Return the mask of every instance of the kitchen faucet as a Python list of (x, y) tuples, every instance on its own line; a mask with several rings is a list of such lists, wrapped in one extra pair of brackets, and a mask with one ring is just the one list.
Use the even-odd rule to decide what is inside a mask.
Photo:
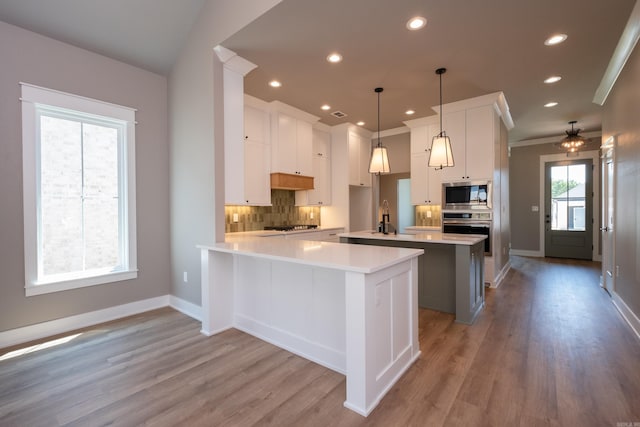
[(379, 225), (379, 230), (384, 234), (389, 234), (390, 229), (392, 229), (394, 234), (398, 234), (396, 228), (390, 223), (390, 219), (388, 201), (385, 199), (382, 204), (382, 220)]

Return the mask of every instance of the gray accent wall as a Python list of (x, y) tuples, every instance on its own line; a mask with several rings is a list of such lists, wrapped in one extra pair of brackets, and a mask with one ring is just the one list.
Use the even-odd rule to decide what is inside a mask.
[[(0, 331), (8, 330), (168, 294), (170, 289), (169, 214), (169, 146), (167, 126), (167, 78), (49, 38), (0, 22), (0, 155)], [(97, 99), (138, 109), (136, 119), (137, 240), (137, 252), (139, 272), (137, 279), (30, 297), (25, 297), (23, 226), (21, 112), (19, 81)]]
[[(169, 117), (171, 152), (171, 294), (179, 298), (197, 305), (201, 305), (200, 271), (201, 267), (199, 245), (205, 245), (224, 240), (225, 223), (224, 202), (224, 179), (222, 65), (214, 54), (214, 47), (277, 4), (280, 0), (246, 0), (240, 1), (208, 0), (201, 12), (180, 55), (169, 76)], [(182, 281), (184, 271), (188, 278), (187, 282)]]
[(614, 225), (615, 247), (614, 262), (619, 268), (619, 273), (615, 280), (615, 292), (636, 315), (640, 318), (640, 254), (640, 107), (640, 49), (637, 45), (626, 63), (604, 105), (602, 136), (604, 142), (610, 137), (615, 137), (615, 212)]
[[(509, 195), (509, 203), (511, 226), (511, 248), (515, 250), (538, 252), (542, 250), (540, 243), (540, 216), (544, 214), (544, 206), (540, 206), (540, 157), (544, 155), (562, 154), (562, 151), (551, 143), (511, 147), (509, 161), (510, 184)], [(600, 143), (600, 138), (591, 138), (582, 151), (593, 150), (598, 150)], [(532, 211), (532, 206), (539, 206), (539, 212)], [(558, 142), (562, 140), (565, 135), (558, 135)], [(594, 206), (599, 206), (599, 201), (594, 200)], [(594, 188), (601, 184), (594, 182)]]

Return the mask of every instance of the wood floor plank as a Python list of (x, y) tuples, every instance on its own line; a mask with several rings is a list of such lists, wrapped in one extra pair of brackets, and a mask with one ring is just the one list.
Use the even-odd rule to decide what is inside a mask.
[[(343, 407), (346, 377), (234, 329), (207, 338), (200, 333), (200, 324), (178, 312), (167, 308), (76, 331), (81, 334), (67, 343), (0, 361), (0, 426), (84, 426), (88, 425), (217, 426), (449, 426), (599, 426), (640, 421), (640, 343), (599, 285), (599, 264), (590, 262), (512, 257), (512, 268), (499, 288), (487, 290), (486, 306), (473, 326), (457, 324), (451, 314), (420, 309), (419, 314), (419, 338), (422, 354), (367, 419)], [(24, 346), (0, 350), (0, 356)]]

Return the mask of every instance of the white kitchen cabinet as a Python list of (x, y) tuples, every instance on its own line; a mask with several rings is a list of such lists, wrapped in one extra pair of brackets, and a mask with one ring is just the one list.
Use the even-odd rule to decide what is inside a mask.
[(371, 175), (368, 170), (371, 152), (371, 141), (354, 132), (349, 132), (348, 139), (349, 163), (349, 185), (356, 186), (371, 187)]
[(443, 119), (443, 128), (450, 138), (453, 152), (455, 166), (442, 169), (442, 182), (469, 180), (492, 179), (493, 173), (494, 139), (494, 119), (495, 113), (491, 105), (445, 113)]
[(284, 173), (307, 176), (312, 176), (312, 125), (318, 118), (274, 100), (272, 111), (271, 145), (272, 149), (272, 172)]
[(232, 109), (225, 105), (226, 120), (232, 121), (236, 125), (232, 128), (225, 127), (225, 204), (232, 205), (266, 206), (271, 205), (270, 182), (270, 167), (269, 114), (267, 110), (267, 104), (257, 99), (245, 96), (244, 105), (240, 103), (234, 104)]
[(314, 190), (295, 191), (295, 202), (296, 206), (325, 206), (331, 204), (331, 160), (330, 156), (331, 134), (313, 128), (312, 161), (312, 175), (314, 178)]
[(411, 147), (411, 201), (413, 205), (440, 205), (441, 201), (441, 176), (440, 171), (428, 167), (429, 152), (432, 138), (439, 133), (439, 126), (435, 124), (411, 127), (410, 145)]

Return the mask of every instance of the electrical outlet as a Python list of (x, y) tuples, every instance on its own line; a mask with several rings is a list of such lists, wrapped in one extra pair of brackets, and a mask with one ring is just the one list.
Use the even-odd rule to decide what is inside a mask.
[(238, 215), (237, 213), (233, 213), (232, 217), (232, 221), (235, 223), (239, 222), (238, 221)]
[(314, 214), (312, 210), (310, 213), (310, 219), (314, 219)]
[(431, 218), (432, 217), (432, 213), (431, 211), (427, 211), (426, 214), (427, 218)]
[(183, 274), (183, 282), (186, 283), (188, 282), (188, 275), (186, 271), (184, 271)]
[(619, 277), (620, 273), (620, 266), (618, 265), (616, 265), (616, 277)]

